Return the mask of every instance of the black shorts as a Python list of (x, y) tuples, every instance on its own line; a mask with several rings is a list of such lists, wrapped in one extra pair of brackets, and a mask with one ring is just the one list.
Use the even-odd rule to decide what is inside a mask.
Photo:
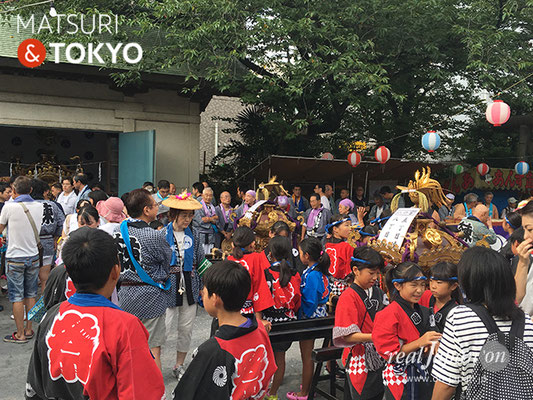
[(287, 341), (289, 342), (282, 342), (274, 343), (272, 344), (272, 348), (275, 353), (278, 352), (286, 352), (291, 346), (292, 345), (292, 341)]

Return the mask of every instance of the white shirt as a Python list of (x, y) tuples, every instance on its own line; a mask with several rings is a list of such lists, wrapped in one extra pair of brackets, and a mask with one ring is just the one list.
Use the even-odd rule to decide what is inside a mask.
[(331, 207), (328, 198), (324, 195), (322, 195), (321, 198), (321, 203), (324, 208), (326, 208), (331, 211)]
[[(0, 224), (7, 226), (7, 246), (6, 258), (27, 257), (31, 257), (38, 254), (37, 244), (34, 232), (28, 218), (20, 204), (14, 201), (4, 203), (0, 216)], [(38, 232), (39, 234), (41, 228), (43, 215), (43, 203), (35, 201), (24, 203), (28, 209), (35, 223)]]
[(116, 227), (120, 225), (120, 223), (111, 222), (107, 222), (99, 226), (99, 230), (100, 229), (106, 232), (110, 235), (113, 236), (114, 232)]
[(66, 216), (65, 221), (63, 227), (64, 232), (68, 235), (79, 228), (78, 223), (77, 214), (73, 213)]
[[(432, 375), (438, 380), (450, 386), (456, 387), (461, 382), (462, 390), (466, 390), (482, 347), (485, 343), (489, 333), (481, 320), (474, 311), (466, 306), (457, 306), (450, 311), (447, 317), (443, 335), (433, 365)], [(524, 343), (533, 350), (533, 323), (526, 313), (525, 318)], [(499, 329), (504, 333), (508, 333), (513, 322), (495, 317), (495, 321)]]
[(78, 197), (74, 191), (72, 191), (69, 195), (65, 194), (65, 192), (61, 192), (57, 199), (57, 201), (62, 207), (65, 215), (71, 214), (75, 212), (77, 201), (77, 197)]
[(181, 263), (183, 264), (185, 248), (184, 249), (185, 235), (185, 231), (179, 231), (174, 230), (173, 233), (178, 247), (179, 253), (181, 257)]

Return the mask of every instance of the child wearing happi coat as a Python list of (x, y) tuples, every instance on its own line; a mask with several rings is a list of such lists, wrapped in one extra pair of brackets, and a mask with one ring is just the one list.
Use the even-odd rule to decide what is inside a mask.
[(207, 269), (203, 276), (204, 286), (202, 290), (202, 299), (206, 311), (219, 322), (219, 327), (214, 335), (195, 350), (195, 355), (175, 389), (173, 395), (174, 400), (228, 400), (263, 399), (267, 393), (269, 384), (276, 369), (274, 356), (268, 335), (263, 325), (257, 322), (255, 315), (243, 316), (240, 311), (251, 289), (250, 275), (237, 263), (227, 260), (216, 263)]
[[(269, 244), (271, 264), (265, 271), (265, 276), (269, 287), (271, 291), (274, 302), (273, 306), (263, 311), (263, 317), (274, 325), (281, 322), (293, 321), (297, 319), (296, 313), (300, 306), (301, 297), (300, 288), (301, 279), (299, 273), (291, 267), (292, 255), (292, 246), (289, 238), (281, 236), (276, 236), (270, 239)], [(278, 369), (274, 375), (274, 378), (266, 400), (278, 400), (277, 392), (283, 380), (285, 369), (285, 356), (286, 352), (291, 346), (292, 342), (288, 342), (276, 343), (272, 344), (275, 358)]]
[(345, 400), (382, 400), (384, 389), (382, 379), (382, 373), (385, 362), (378, 354), (372, 342), (372, 334), (376, 313), (384, 308), (389, 302), (387, 296), (376, 284), (381, 270), (384, 266), (383, 258), (376, 250), (367, 247), (354, 248), (351, 264), (354, 275), (354, 281), (341, 295), (337, 304), (335, 316), (335, 325), (333, 329), (333, 344), (338, 347), (345, 347), (342, 360), (346, 372), (345, 389)]
[(250, 228), (243, 226), (236, 229), (232, 237), (233, 253), (228, 258), (228, 260), (235, 261), (242, 265), (249, 273), (252, 281), (251, 289), (247, 299), (242, 308), (241, 313), (248, 316), (255, 313), (256, 319), (264, 324), (267, 330), (270, 331), (271, 323), (263, 319), (262, 311), (273, 306), (274, 302), (266, 281), (264, 271), (270, 265), (264, 254), (255, 252), (255, 234)]
[(326, 251), (329, 255), (330, 261), (329, 271), (331, 284), (331, 292), (332, 296), (339, 296), (346, 288), (349, 284), (347, 280), (348, 275), (352, 272), (350, 264), (353, 251), (353, 247), (346, 241), (351, 232), (351, 221), (349, 217), (337, 215), (331, 224), (327, 225), (326, 230), (332, 236), (327, 239), (326, 247)]
[(376, 314), (372, 335), (372, 339), (377, 351), (386, 361), (383, 377), (385, 388), (385, 398), (389, 400), (412, 399), (423, 400), (430, 399), (433, 388), (433, 383), (430, 372), (430, 364), (426, 355), (435, 353), (437, 342), (442, 335), (436, 331), (434, 319), (427, 308), (418, 304), (425, 290), (427, 279), (419, 266), (412, 262), (407, 261), (394, 266), (390, 267), (386, 274), (387, 286), (391, 294), (391, 304)]
[(107, 232), (87, 227), (82, 227), (71, 233), (62, 250), (63, 261), (76, 290), (67, 300), (55, 305), (48, 310), (39, 326), (29, 366), (24, 396), (29, 400), (54, 399), (104, 399), (108, 400), (131, 399), (159, 400), (165, 397), (165, 388), (162, 375), (148, 346), (148, 331), (137, 317), (122, 310), (109, 300), (119, 279), (121, 269), (119, 264), (116, 245)]
[(457, 265), (449, 262), (439, 262), (430, 269), (429, 289), (423, 294), (420, 303), (423, 306), (428, 307), (434, 316), (436, 325), (440, 333), (443, 333), (447, 315), (453, 308), (462, 303), (462, 297), (459, 288), (457, 273)]
[[(323, 249), (321, 241), (316, 238), (311, 237), (303, 240), (300, 244), (300, 258), (303, 264), (307, 266), (301, 276), (301, 305), (298, 314), (299, 319), (307, 319), (318, 318), (327, 316), (327, 309), (326, 305), (330, 293), (328, 277), (329, 260), (329, 256)], [(300, 351), (302, 359), (302, 383), (300, 392), (287, 392), (287, 399), (292, 400), (307, 400), (313, 373), (313, 362), (311, 357), (314, 346), (314, 339), (300, 341)]]

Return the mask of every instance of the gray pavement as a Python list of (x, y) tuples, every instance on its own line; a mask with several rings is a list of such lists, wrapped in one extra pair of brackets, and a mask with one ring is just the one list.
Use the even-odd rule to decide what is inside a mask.
[[(27, 370), (30, 357), (33, 348), (34, 340), (24, 344), (16, 344), (0, 341), (0, 400), (17, 400), (24, 399), (24, 394)], [(287, 354), (286, 371), (284, 383), (278, 393), (280, 399), (286, 399), (285, 394), (298, 388), (300, 384), (301, 363), (298, 344), (294, 342)], [(175, 348), (177, 337), (177, 332), (171, 332), (168, 336), (166, 345), (162, 351), (163, 376), (167, 390), (167, 398), (171, 398), (171, 393), (177, 382), (171, 372), (175, 361)], [(209, 337), (211, 319), (204, 309), (199, 308), (194, 328), (191, 349), (196, 348)], [(0, 304), (4, 306), (4, 311), (0, 312), (0, 334), (2, 338), (15, 330), (15, 325), (11, 317), (11, 306), (6, 295), (0, 294)], [(186, 363), (190, 361), (189, 353)], [(0, 280), (2, 285), (6, 282)]]

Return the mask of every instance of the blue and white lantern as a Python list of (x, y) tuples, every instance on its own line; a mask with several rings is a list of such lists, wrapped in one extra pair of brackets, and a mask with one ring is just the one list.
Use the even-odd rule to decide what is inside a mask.
[(517, 175), (524, 175), (528, 173), (530, 168), (528, 163), (523, 161), (519, 161), (521, 162), (516, 163), (515, 167), (515, 171)]
[(422, 145), (424, 149), (431, 153), (438, 149), (441, 143), (441, 140), (439, 135), (434, 131), (428, 131), (422, 138)]

